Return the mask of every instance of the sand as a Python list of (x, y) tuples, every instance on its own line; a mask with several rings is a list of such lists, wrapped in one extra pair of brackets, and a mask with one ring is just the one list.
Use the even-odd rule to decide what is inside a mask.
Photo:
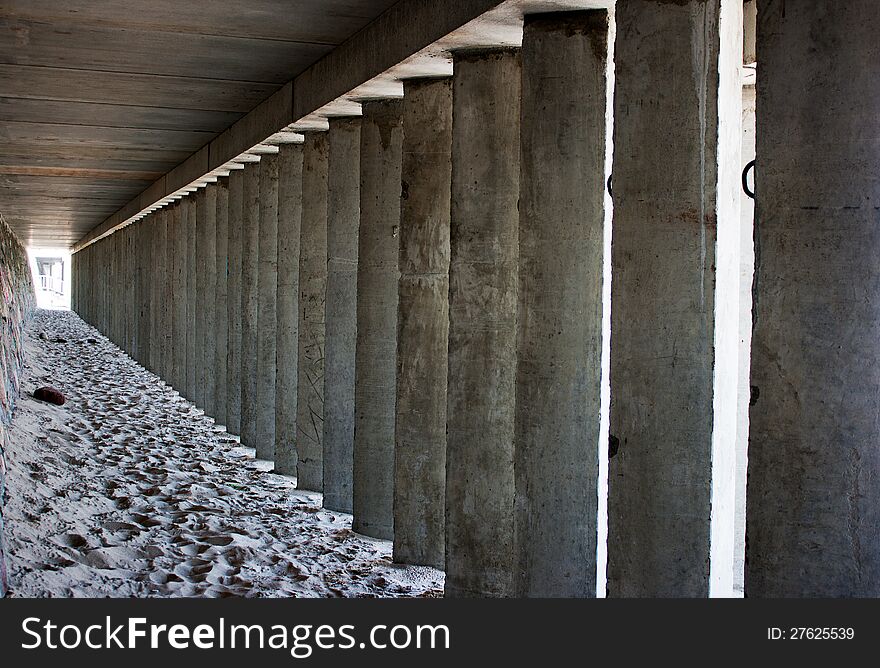
[[(228, 433), (70, 311), (39, 311), (28, 328), (22, 396), (8, 434), (8, 498), (5, 510), (11, 593), (14, 597), (361, 597), (418, 597), (442, 595), (443, 573), (431, 568), (394, 565), (391, 561), (391, 544), (352, 533), (350, 515), (322, 510), (321, 495), (296, 491), (294, 479), (270, 473), (271, 463), (258, 461)], [(32, 391), (47, 384), (64, 391), (68, 403), (60, 407), (35, 401)]]

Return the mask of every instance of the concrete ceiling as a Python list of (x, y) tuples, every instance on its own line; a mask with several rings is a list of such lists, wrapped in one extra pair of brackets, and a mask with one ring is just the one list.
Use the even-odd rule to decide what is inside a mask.
[(4, 0), (0, 6), (0, 210), (26, 246), (70, 246), (186, 158), (394, 4), (396, 0), (270, 0), (181, 2), (177, 0)]

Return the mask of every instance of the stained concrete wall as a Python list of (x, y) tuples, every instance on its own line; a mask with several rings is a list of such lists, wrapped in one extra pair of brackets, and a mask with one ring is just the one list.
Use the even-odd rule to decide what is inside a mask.
[(327, 133), (308, 133), (305, 139), (303, 161), (303, 204), (299, 267), (298, 342), (297, 365), (298, 370), (297, 401), (297, 486), (302, 489), (319, 491), (323, 489), (324, 360), (325, 346), (325, 302), (327, 275), (328, 159), (329, 150)]
[(327, 250), (328, 266), (325, 313), (326, 320), (324, 379), (323, 462), (324, 507), (344, 512), (352, 511), (352, 481), (354, 425), (355, 349), (356, 348), (358, 231), (360, 215), (360, 118), (339, 118), (330, 121), (329, 141)]
[(391, 540), (393, 536), (395, 409), (398, 285), (399, 274), (398, 267), (401, 189), (401, 169), (403, 130), (403, 105), (401, 100), (369, 101), (363, 105), (360, 154), (360, 222), (358, 236), (356, 350), (355, 365), (355, 411), (353, 455), (353, 530), (366, 535)]
[(518, 261), (521, 63), (518, 49), (456, 53), (454, 61), (451, 213), (447, 427), (446, 534), (446, 596), (510, 596), (514, 594), (513, 525), (514, 483), (513, 457), (516, 356), (517, 265)]

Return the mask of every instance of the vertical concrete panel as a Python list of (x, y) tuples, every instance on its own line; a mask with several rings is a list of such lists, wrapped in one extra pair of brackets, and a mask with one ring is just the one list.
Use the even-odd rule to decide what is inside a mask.
[(325, 302), (327, 278), (328, 155), (328, 133), (311, 133), (306, 135), (303, 160), (303, 203), (299, 271), (298, 376), (296, 421), (297, 425), (297, 485), (300, 489), (323, 491), (324, 352), (325, 348)]
[(185, 397), (194, 403), (195, 398), (197, 360), (196, 325), (197, 298), (196, 281), (197, 268), (196, 263), (196, 246), (197, 210), (195, 193), (184, 198), (184, 204), (188, 207), (187, 220), (187, 283), (186, 292), (187, 296), (186, 385)]
[(187, 302), (186, 298), (188, 218), (189, 208), (183, 200), (174, 205), (177, 211), (177, 219), (174, 235), (174, 250), (173, 297), (172, 301), (173, 315), (172, 322), (173, 354), (171, 383), (181, 394), (185, 394), (186, 388), (186, 352)]
[(302, 208), (303, 146), (296, 144), (281, 145), (279, 173), (278, 237), (277, 260), (276, 400), (275, 405), (275, 470), (279, 473), (295, 476), (297, 471), (296, 429), (297, 402), (299, 270)]
[(241, 331), (241, 414), (240, 423), (241, 442), (248, 447), (255, 447), (256, 429), (257, 349), (257, 318), (258, 306), (257, 297), (260, 199), (260, 163), (248, 163), (244, 171), (242, 210)]
[[(196, 214), (195, 227), (195, 282), (194, 305), (195, 310), (194, 369), (194, 392), (191, 400), (200, 408), (206, 411), (207, 383), (205, 364), (206, 358), (205, 348), (208, 332), (206, 325), (207, 265), (208, 265), (207, 242), (207, 236), (209, 208), (206, 187), (197, 191), (194, 196)], [(211, 264), (215, 260), (211, 254)]]
[(402, 181), (399, 266), (395, 447), (394, 470), (394, 558), (395, 562), (445, 567), (446, 401), (448, 345), (449, 237), (450, 221), (452, 117), (452, 79), (405, 81), (402, 159)]
[(202, 237), (204, 246), (204, 262), (204, 290), (200, 291), (202, 308), (204, 315), (204, 337), (200, 338), (201, 352), (200, 362), (202, 383), (204, 390), (204, 408), (207, 415), (216, 416), (215, 396), (216, 370), (215, 364), (216, 360), (216, 236), (217, 184), (209, 184), (205, 189), (205, 215), (203, 221)]
[(324, 507), (346, 513), (352, 511), (352, 480), (353, 456), (357, 281), (357, 261), (360, 194), (360, 118), (355, 118), (331, 119), (329, 135), (328, 224), (327, 240), (328, 268), (326, 303), (325, 373), (324, 380), (323, 467)]
[[(163, 299), (164, 253), (166, 230), (164, 210), (159, 210), (150, 215), (151, 239), (150, 247), (151, 279), (150, 291), (151, 297), (151, 311), (150, 334), (151, 339), (149, 368), (153, 373), (158, 375), (161, 371), (162, 357), (163, 353), (162, 328), (164, 309)], [(112, 236), (107, 239), (112, 241)]]
[(739, 187), (741, 124), (742, 3), (731, 0), (656, 3), (648, 0), (623, 0), (617, 3), (612, 290), (610, 437), (613, 455), (609, 461), (608, 596), (699, 596), (732, 594), (739, 238)]
[(519, 242), (519, 302), (516, 388), (515, 475), (516, 595), (523, 597), (593, 597), (596, 593), (596, 575), (602, 352), (607, 49), (608, 45), (608, 13), (604, 10), (527, 16), (524, 24), (523, 59), (521, 186)]
[(259, 186), (259, 231), (258, 250), (257, 317), (256, 340), (257, 348), (255, 409), (256, 428), (255, 445), (257, 458), (274, 462), (275, 438), (276, 362), (278, 226), (278, 186), (279, 154), (264, 155), (260, 163)]
[(241, 373), (242, 369), (241, 350), (242, 320), (242, 240), (243, 228), (242, 207), (244, 176), (244, 170), (238, 170), (231, 173), (229, 178), (228, 229), (228, 271), (227, 288), (228, 292), (227, 311), (228, 320), (227, 335), (228, 350), (227, 361), (227, 430), (233, 434), (241, 434)]
[(216, 228), (215, 301), (214, 322), (215, 356), (214, 368), (215, 378), (214, 389), (215, 419), (217, 423), (227, 425), (227, 390), (228, 386), (227, 373), (228, 347), (228, 216), (229, 194), (229, 177), (219, 178), (216, 188)]
[(447, 436), (446, 535), (446, 596), (511, 596), (514, 592), (513, 527), (514, 482), (513, 455), (516, 354), (517, 270), (518, 259), (521, 65), (518, 49), (455, 53), (453, 93), (454, 115), (452, 154), (450, 301)]
[[(150, 218), (148, 216), (134, 224), (137, 230), (138, 282), (138, 304), (139, 308), (138, 323), (138, 362), (144, 367), (149, 366), (150, 352), (150, 345), (151, 295), (151, 280), (152, 276), (150, 260), (152, 256), (150, 240)], [(97, 244), (93, 244), (92, 248), (97, 252)], [(92, 280), (96, 280), (97, 276), (93, 273)]]
[(394, 454), (395, 393), (396, 385), (397, 292), (401, 188), (401, 166), (403, 131), (402, 100), (364, 102), (361, 130), (360, 191), (360, 222), (358, 235), (356, 352), (355, 369), (355, 421), (353, 459), (353, 531), (386, 540), (393, 538)]
[(176, 207), (171, 206), (163, 209), (165, 213), (165, 242), (162, 250), (164, 270), (162, 277), (162, 297), (163, 301), (162, 314), (162, 361), (161, 376), (170, 387), (172, 383), (174, 344), (173, 334), (174, 296), (173, 283), (175, 270), (174, 263), (174, 245), (179, 219)]
[(880, 597), (880, 389), (880, 158), (877, 148), (880, 83), (874, 65), (880, 55), (880, 14), (875, 3), (859, 0), (845, 3), (758, 3), (757, 50), (760, 62), (757, 89), (756, 251), (748, 477), (746, 596), (755, 597)]

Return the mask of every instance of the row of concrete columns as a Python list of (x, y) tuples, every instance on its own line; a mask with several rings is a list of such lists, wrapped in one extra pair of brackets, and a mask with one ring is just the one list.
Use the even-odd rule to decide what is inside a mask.
[[(355, 531), (394, 541), (395, 561), (445, 567), (448, 596), (593, 596), (601, 574), (601, 480), (608, 465), (607, 592), (613, 596), (700, 596), (728, 594), (733, 589), (739, 325), (742, 3), (735, 0), (617, 1), (613, 105), (609, 104), (609, 15), (603, 10), (527, 16), (522, 47), (457, 51), (453, 78), (406, 81), (403, 99), (367, 101), (361, 118), (331, 118), (329, 133), (307, 133), (304, 145), (289, 145), (75, 254), (75, 310), (287, 474), (296, 475), (302, 489), (323, 491), (325, 508), (352, 513)], [(749, 595), (880, 594), (880, 458), (876, 446), (877, 389), (857, 394), (851, 377), (870, 385), (879, 370), (872, 346), (880, 327), (877, 308), (876, 157), (848, 133), (854, 121), (868, 127), (880, 104), (877, 81), (843, 75), (848, 61), (817, 61), (798, 40), (818, 26), (864, 56), (878, 49), (862, 13), (841, 7), (832, 21), (817, 8), (776, 4), (759, 16), (758, 252), (752, 370), (747, 591)], [(830, 167), (815, 156), (783, 153), (795, 123), (805, 122), (834, 142)], [(606, 241), (611, 201), (605, 190), (612, 127), (614, 204), (611, 247)], [(804, 81), (827, 85), (820, 106), (803, 97)], [(834, 93), (861, 101), (847, 121)], [(601, 419), (610, 386), (610, 428)], [(787, 65), (791, 52), (805, 58), (793, 71)]]

